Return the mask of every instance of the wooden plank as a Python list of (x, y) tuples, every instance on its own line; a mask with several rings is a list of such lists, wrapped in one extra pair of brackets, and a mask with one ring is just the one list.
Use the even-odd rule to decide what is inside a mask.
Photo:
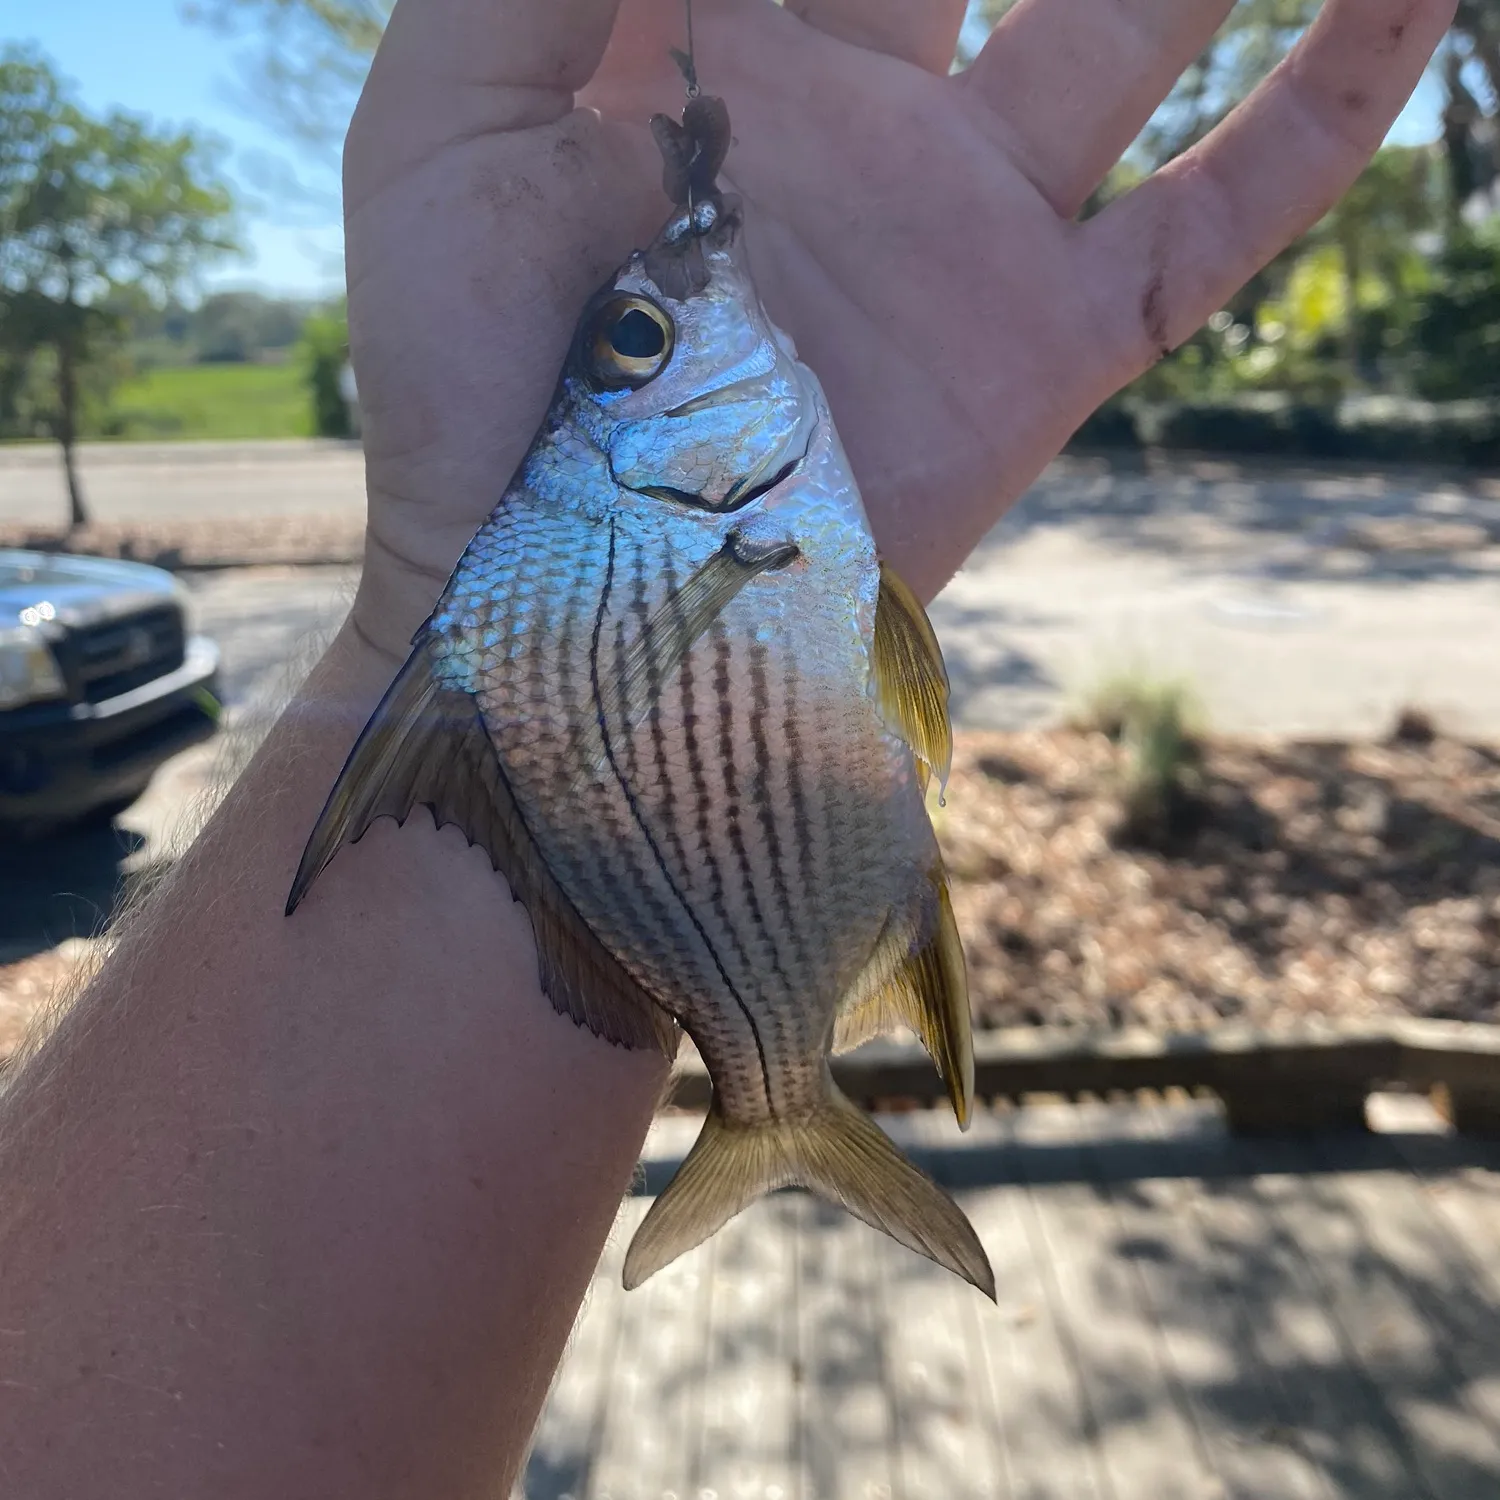
[(1265, 1202), (1251, 1161), (1236, 1141), (1223, 1139), (1216, 1142), (1178, 1143), (1179, 1168), (1196, 1173), (1200, 1188), (1189, 1206), (1216, 1261), (1219, 1277), (1232, 1294), (1246, 1300), (1251, 1317), (1251, 1350), (1280, 1396), (1286, 1415), (1283, 1437), (1327, 1476), (1336, 1493), (1366, 1500), (1411, 1500), (1425, 1492), (1412, 1465), (1406, 1440), (1327, 1309), (1325, 1291), (1293, 1236), (1288, 1233)]
[[(1425, 1325), (1418, 1351), (1433, 1350), (1432, 1374), (1442, 1389), (1428, 1398), (1442, 1401), (1455, 1416), (1466, 1412), (1474, 1426), (1459, 1439), (1462, 1457), (1453, 1469), (1461, 1478), (1473, 1468), (1473, 1493), (1496, 1494), (1500, 1485), (1500, 1306), (1481, 1274), (1387, 1139), (1375, 1137), (1342, 1142), (1335, 1153), (1324, 1144), (1313, 1147), (1329, 1171), (1312, 1182), (1314, 1199), (1335, 1224), (1347, 1217), (1381, 1267), (1380, 1276), (1403, 1300), (1409, 1316)], [(1413, 1398), (1426, 1389), (1421, 1365), (1414, 1371)], [(1399, 1339), (1399, 1329), (1378, 1341), (1382, 1354)], [(1410, 1378), (1403, 1363), (1398, 1377)], [(1451, 1441), (1445, 1428), (1440, 1441)]]
[(1416, 1177), (1433, 1211), (1442, 1219), (1487, 1287), (1490, 1298), (1500, 1298), (1500, 1147), (1490, 1142), (1460, 1141), (1447, 1134), (1409, 1125), (1395, 1130), (1385, 1138)]
[(1300, 1451), (1295, 1439), (1296, 1409), (1271, 1380), (1256, 1352), (1256, 1324), (1274, 1315), (1274, 1290), (1261, 1275), (1231, 1280), (1201, 1225), (1203, 1186), (1179, 1154), (1185, 1144), (1201, 1145), (1205, 1132), (1224, 1127), (1192, 1107), (1165, 1107), (1158, 1103), (1111, 1106), (1107, 1119), (1115, 1138), (1108, 1152), (1091, 1152), (1101, 1184), (1114, 1206), (1123, 1249), (1138, 1277), (1162, 1339), (1167, 1362), (1226, 1495), (1237, 1500), (1317, 1500), (1332, 1493), (1323, 1473)]
[(629, 1197), (623, 1203), (594, 1276), (542, 1414), (516, 1493), (517, 1500), (583, 1500), (589, 1489), (592, 1461), (600, 1439), (624, 1300), (620, 1278), (626, 1245), (645, 1211), (644, 1201)]
[(977, 1356), (984, 1361), (992, 1397), (992, 1430), (1011, 1496), (1016, 1500), (1103, 1500), (1104, 1490), (1095, 1428), (1070, 1323), (1058, 1314), (1048, 1255), (1029, 1208), (1014, 1133), (1014, 1113), (978, 1108), (969, 1132), (964, 1156), (950, 1166), (949, 1177), (976, 1156), (989, 1158), (985, 1187), (974, 1186), (958, 1195), (989, 1254), (996, 1277), (999, 1306), (975, 1319), (970, 1329)]
[(695, 1438), (695, 1476), (689, 1494), (695, 1498), (711, 1492), (719, 1500), (796, 1500), (798, 1489), (795, 1455), (798, 1390), (796, 1383), (798, 1197), (783, 1193), (753, 1206), (726, 1225), (714, 1239), (708, 1317), (708, 1356), (702, 1380), (700, 1429)]
[(1418, 1483), (1414, 1492), (1446, 1500), (1494, 1500), (1499, 1473), (1493, 1438), (1463, 1405), (1455, 1404), (1455, 1370), (1401, 1277), (1370, 1243), (1362, 1218), (1338, 1190), (1322, 1184), (1305, 1147), (1289, 1143), (1238, 1143), (1236, 1149), (1258, 1169), (1254, 1191), (1304, 1257), (1320, 1296), (1338, 1328), (1346, 1359), (1360, 1369), (1374, 1400), (1364, 1425), (1381, 1426), (1381, 1409), (1393, 1419), (1395, 1440)]
[[(982, 1352), (975, 1346), (974, 1325), (998, 1316), (988, 1300), (957, 1277), (881, 1235), (873, 1246), (881, 1290), (886, 1360), (894, 1416), (898, 1494), (905, 1500), (1004, 1500), (1009, 1494), (991, 1420), (993, 1399)], [(961, 1138), (950, 1113), (921, 1109), (891, 1122), (891, 1132), (903, 1148), (942, 1180), (941, 1159)]]
[(1026, 1108), (1015, 1117), (1022, 1171), (1032, 1188), (1027, 1198), (1032, 1227), (1047, 1258), (1053, 1315), (1066, 1324), (1080, 1365), (1111, 1500), (1205, 1500), (1220, 1491), (1197, 1434), (1164, 1368), (1160, 1336), (1121, 1248), (1110, 1205), (1090, 1178), (1082, 1144), (1100, 1116), (1093, 1106)]
[[(616, 1349), (607, 1375), (609, 1392), (587, 1492), (591, 1500), (662, 1500), (670, 1494), (685, 1500), (690, 1491), (706, 1351), (707, 1305), (711, 1271), (712, 1244), (705, 1244), (685, 1254), (637, 1289), (625, 1294)], [(644, 1210), (649, 1201), (637, 1198)]]
[(804, 1194), (793, 1199), (797, 1253), (797, 1358), (795, 1373), (800, 1385), (797, 1448), (801, 1500), (891, 1500), (894, 1494), (892, 1413), (887, 1388), (885, 1355), (879, 1311), (875, 1299), (875, 1231), (843, 1211)]

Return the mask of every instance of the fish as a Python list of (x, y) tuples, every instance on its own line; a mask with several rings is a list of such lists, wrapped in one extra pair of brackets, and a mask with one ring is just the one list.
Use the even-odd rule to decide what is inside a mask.
[(400, 671), (351, 751), (308, 841), (286, 905), (290, 916), (337, 852), (382, 816), (402, 822), (420, 805), (485, 849), (531, 917), (542, 988), (556, 1009), (611, 1043), (675, 1056), (685, 1031), (712, 1077), (713, 1099), (695, 1146), (645, 1217), (628, 1249), (622, 1279), (633, 1289), (771, 1190), (798, 1185), (842, 1207), (995, 1298), (993, 1271), (966, 1216), (834, 1082), (829, 1056), (901, 1025), (914, 1030), (936, 1063), (961, 1126), (973, 1111), (973, 1054), (964, 956), (926, 799), (931, 779), (946, 780), (953, 746), (941, 649), (919, 601), (880, 554), (820, 382), (764, 308), (746, 260), (743, 205), (717, 183), (730, 135), (723, 101), (701, 94), (675, 119), (653, 119), (672, 211), (656, 239), (627, 259), (584, 308), (542, 427), (498, 503), (470, 542)]

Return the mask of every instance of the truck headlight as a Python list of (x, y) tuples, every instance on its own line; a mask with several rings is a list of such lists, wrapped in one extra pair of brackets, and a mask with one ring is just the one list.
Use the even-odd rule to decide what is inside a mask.
[(66, 696), (66, 686), (55, 658), (41, 634), (33, 628), (0, 630), (0, 710)]

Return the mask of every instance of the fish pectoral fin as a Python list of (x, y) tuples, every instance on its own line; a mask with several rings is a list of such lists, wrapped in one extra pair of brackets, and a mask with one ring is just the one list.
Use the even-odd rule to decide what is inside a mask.
[(631, 1290), (709, 1236), (754, 1200), (782, 1186), (803, 1186), (965, 1279), (994, 1300), (996, 1283), (984, 1249), (965, 1215), (947, 1194), (904, 1158), (874, 1122), (836, 1089), (830, 1078), (824, 1103), (809, 1119), (741, 1128), (724, 1119), (716, 1102), (685, 1162), (645, 1217), (626, 1254), (623, 1282)]
[(758, 575), (788, 566), (801, 554), (795, 543), (785, 538), (769, 539), (735, 529), (719, 550), (698, 567), (646, 621), (628, 648), (621, 671), (598, 683), (595, 722), (587, 729), (582, 763), (575, 785), (597, 773), (606, 757), (603, 734), (621, 724), (631, 725), (646, 717), (664, 686), (681, 667), (691, 649), (730, 602)]
[(839, 1053), (904, 1025), (916, 1033), (943, 1077), (957, 1121), (963, 1130), (970, 1124), (974, 1089), (974, 1057), (965, 959), (944, 872), (940, 863), (933, 868), (919, 924), (888, 924), (867, 966), (841, 1001), (832, 1049)]
[(936, 774), (941, 784), (945, 784), (951, 767), (952, 735), (949, 713), (949, 682), (937, 637), (919, 600), (888, 564), (881, 561), (871, 669), (877, 698), (888, 726), (908, 743), (918, 761), (924, 791), (929, 774)]
[(681, 1036), (674, 1020), (628, 975), (589, 928), (553, 876), (523, 820), (473, 694), (444, 686), (435, 676), (427, 645), (420, 640), (357, 740), (312, 831), (285, 906), (289, 916), (341, 847), (356, 842), (377, 818), (390, 817), (403, 824), (415, 806), (427, 805), (438, 828), (456, 823), (472, 844), (483, 847), (530, 915), (536, 942), (542, 987), (556, 1009), (607, 1040), (632, 1048), (655, 1048), (672, 1058)]

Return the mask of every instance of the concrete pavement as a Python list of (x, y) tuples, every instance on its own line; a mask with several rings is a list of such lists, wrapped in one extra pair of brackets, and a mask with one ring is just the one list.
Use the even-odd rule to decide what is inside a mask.
[[(1363, 735), (1381, 732), (1401, 706), (1424, 706), (1457, 731), (1500, 739), (1500, 479), (1181, 461), (1157, 464), (1068, 459), (1056, 463), (983, 545), (932, 608), (954, 678), (956, 718), (968, 727), (1017, 727), (1053, 719), (1102, 676), (1121, 669), (1185, 678), (1197, 689), (1213, 726), (1236, 732)], [(103, 521), (362, 513), (362, 460), (356, 446), (338, 443), (84, 445), (83, 469), (92, 504)], [(288, 643), (304, 640), (311, 621), (333, 619), (327, 570), (252, 570), (193, 581), (206, 624), (224, 641), (232, 700), (271, 681)], [(0, 448), (0, 520), (40, 521), (60, 514), (64, 497), (54, 455), (46, 448)]]
[[(1121, 668), (1187, 679), (1202, 698), (1210, 726), (1228, 731), (1342, 737), (1383, 733), (1403, 706), (1425, 707), (1448, 729), (1500, 741), (1500, 480), (1243, 468), (1221, 464), (1123, 465), (1069, 460), (1058, 463), (983, 544), (932, 608), (953, 679), (955, 716), (963, 727), (1020, 727), (1054, 720), (1103, 676)], [(179, 756), (121, 819), (118, 833), (95, 829), (46, 841), (25, 855), (24, 901), (0, 902), (0, 962), (94, 927), (118, 896), (118, 875), (155, 864), (191, 824), (191, 805), (216, 779), (219, 758), (234, 753), (286, 696), (347, 609), (357, 577), (353, 568), (241, 568), (185, 575), (197, 626), (220, 641), (231, 722), (250, 732)], [(101, 521), (135, 521), (362, 514), (361, 456), (345, 444), (237, 444), (86, 448), (85, 473)], [(44, 522), (62, 510), (60, 481), (48, 451), (0, 449), (0, 521)]]
[[(85, 497), (96, 520), (103, 522), (209, 519), (216, 513), (236, 520), (293, 515), (364, 515), (363, 456), (358, 444), (331, 440), (291, 440), (258, 442), (90, 443), (79, 445), (79, 468)], [(46, 526), (64, 523), (68, 513), (67, 494), (57, 451), (51, 444), (0, 445), (0, 521)]]
[(1343, 737), (1382, 734), (1403, 706), (1424, 707), (1455, 732), (1500, 739), (1500, 480), (1487, 476), (1247, 467), (1206, 461), (1132, 465), (1072, 459), (1058, 462), (979, 548), (932, 609), (954, 681), (956, 717), (968, 727), (1015, 727), (1048, 721), (1105, 676), (1123, 669), (1184, 680), (1198, 692), (1211, 727), (1231, 732)]

